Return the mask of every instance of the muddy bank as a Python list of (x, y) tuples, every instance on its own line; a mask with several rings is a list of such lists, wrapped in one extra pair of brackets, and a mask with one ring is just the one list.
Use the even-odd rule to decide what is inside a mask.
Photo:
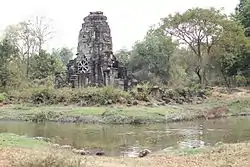
[(162, 106), (155, 103), (151, 103), (151, 105), (144, 106), (138, 105), (129, 107), (125, 106), (112, 106), (92, 107), (88, 107), (49, 105), (42, 105), (36, 106), (27, 104), (19, 105), (7, 105), (0, 107), (0, 120), (14, 120), (38, 122), (51, 121), (55, 122), (76, 123), (89, 123), (112, 124), (140, 124), (163, 123), (182, 121), (191, 121), (197, 119), (213, 119), (225, 117), (236, 116), (246, 116), (250, 115), (250, 97), (245, 97), (240, 99), (226, 100), (208, 100), (201, 104), (195, 104), (191, 105), (187, 104), (177, 105), (166, 105)]
[(241, 88), (227, 92), (224, 88), (216, 87), (203, 90), (179, 89), (165, 89), (157, 87), (147, 88), (149, 87), (140, 87), (130, 92), (125, 92), (112, 88), (90, 88), (82, 90), (62, 89), (45, 88), (26, 90), (22, 92), (14, 92), (3, 95), (7, 98), (1, 102), (0, 109), (0, 120), (16, 120), (38, 122), (51, 121), (55, 122), (76, 123), (90, 123), (113, 124), (140, 124), (163, 123), (182, 121), (189, 121), (197, 119), (213, 119), (232, 116), (243, 116), (250, 115), (250, 97), (249, 90)]
[[(136, 94), (132, 95), (125, 92), (119, 92), (118, 90), (105, 88), (99, 89), (100, 88), (79, 93), (82, 93), (81, 98), (70, 97), (77, 101), (83, 97), (85, 101), (81, 101), (81, 104), (60, 104), (52, 105), (27, 103), (15, 104), (8, 104), (0, 106), (0, 120), (14, 120), (38, 122), (51, 121), (55, 122), (76, 123), (86, 123), (91, 124), (95, 123), (106, 124), (141, 124), (164, 123), (182, 121), (191, 121), (197, 119), (213, 119), (234, 116), (245, 116), (250, 115), (250, 93), (246, 90), (240, 90), (229, 94), (218, 88), (213, 88), (213, 90), (210, 97), (206, 97), (204, 92), (193, 93), (188, 90), (178, 90), (173, 91), (167, 90), (163, 91), (159, 88), (156, 89), (150, 92), (138, 89)], [(95, 102), (102, 101), (100, 97), (105, 97), (103, 101), (108, 100), (109, 103), (105, 105), (99, 105), (85, 106), (91, 103), (85, 103), (87, 98), (90, 101)], [(96, 100), (92, 99), (93, 92), (98, 93), (102, 92), (106, 96), (95, 96)], [(64, 94), (58, 94), (57, 89), (51, 97), (55, 98), (55, 93), (61, 100)], [(121, 102), (122, 97), (124, 104), (111, 104)], [(32, 92), (40, 95), (41, 91), (36, 91)], [(42, 89), (44, 91), (48, 93), (47, 89)], [(71, 95), (71, 88), (68, 93)], [(46, 100), (50, 99), (46, 96)], [(109, 100), (112, 96), (113, 100)], [(64, 99), (68, 96), (64, 96)]]
[(149, 114), (145, 116), (130, 116), (123, 113), (120, 113), (116, 111), (109, 111), (105, 112), (102, 116), (71, 116), (63, 117), (57, 120), (51, 120), (56, 122), (73, 123), (89, 123), (110, 124), (146, 124), (165, 123), (169, 123), (183, 121), (191, 121), (199, 119), (207, 119), (205, 120), (212, 119), (226, 118), (228, 117), (249, 116), (250, 114), (250, 109), (247, 109), (241, 112), (237, 113), (230, 113), (229, 109), (226, 107), (222, 106), (220, 107), (216, 107), (203, 111), (191, 111), (185, 110), (185, 112), (178, 112), (170, 114), (166, 114), (160, 113)]
[(174, 154), (162, 155), (156, 155), (152, 154), (146, 157), (142, 158), (118, 157), (102, 157), (90, 156), (78, 155), (71, 153), (67, 151), (62, 151), (51, 149), (43, 150), (18, 148), (14, 147), (10, 148), (2, 148), (0, 154), (0, 159), (1, 165), (8, 167), (15, 166), (44, 166), (45, 163), (48, 166), (54, 167), (59, 166), (69, 167), (76, 166), (102, 167), (111, 166), (123, 166), (134, 167), (135, 165), (148, 167), (155, 166), (168, 166), (172, 167), (183, 166), (212, 167), (218, 167), (227, 166), (234, 167), (239, 166), (244, 167), (248, 167), (250, 156), (249, 147), (249, 143), (241, 143), (239, 144), (222, 145), (215, 148), (211, 148), (205, 151), (195, 153), (190, 153), (178, 155)]

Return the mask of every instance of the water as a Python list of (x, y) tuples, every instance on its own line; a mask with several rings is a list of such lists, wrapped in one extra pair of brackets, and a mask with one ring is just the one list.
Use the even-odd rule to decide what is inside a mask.
[(232, 118), (216, 120), (187, 122), (166, 124), (144, 125), (137, 126), (127, 125), (96, 125), (74, 124), (47, 123), (39, 124), (24, 122), (8, 122), (10, 121), (0, 122), (0, 132), (6, 132), (15, 133), (21, 135), (26, 135), (30, 137), (47, 137), (51, 139), (55, 142), (62, 145), (71, 145), (77, 148), (81, 148), (99, 150), (103, 150), (107, 155), (114, 156), (121, 155), (122, 152), (131, 152), (145, 148), (147, 148), (153, 151), (157, 151), (165, 149), (188, 148), (193, 148), (202, 147), (208, 145), (215, 145), (217, 142), (232, 143), (240, 142), (250, 140), (250, 117), (240, 117), (238, 118)]

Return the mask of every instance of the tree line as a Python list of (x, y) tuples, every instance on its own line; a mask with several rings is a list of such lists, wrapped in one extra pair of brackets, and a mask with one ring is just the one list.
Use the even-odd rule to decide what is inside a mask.
[[(195, 8), (189, 9), (182, 13), (171, 14), (164, 18), (162, 18), (158, 24), (150, 29), (142, 40), (136, 42), (133, 46), (131, 50), (119, 50), (116, 54), (119, 61), (126, 66), (139, 81), (146, 81), (157, 84), (162, 84), (170, 86), (196, 86), (200, 87), (220, 85), (230, 86), (246, 86), (250, 84), (250, 11), (250, 0), (240, 0), (233, 13), (229, 15), (224, 14), (222, 10), (211, 8)], [(73, 56), (72, 49), (65, 47), (54, 49), (50, 54), (44, 49), (44, 45), (54, 36), (54, 31), (48, 18), (42, 17), (35, 17), (34, 19), (21, 22), (15, 25), (11, 25), (6, 28), (0, 42), (0, 90), (5, 91), (9, 89), (19, 89), (33, 86), (34, 81), (41, 80), (53, 75), (57, 72), (62, 72), (66, 70), (66, 64)]]
[(0, 57), (1, 61), (0, 66), (0, 90), (14, 89), (30, 87), (33, 85), (33, 81), (43, 79), (53, 75), (57, 72), (65, 71), (67, 62), (73, 57), (73, 53), (71, 48), (64, 47), (52, 50), (52, 53), (47, 52), (44, 48), (44, 46), (49, 40), (53, 38), (54, 32), (50, 19), (45, 17), (39, 17), (38, 16), (29, 20), (18, 23), (17, 24), (8, 26), (5, 30), (0, 43)]
[(235, 12), (228, 16), (221, 10), (213, 8), (206, 9), (198, 7), (186, 10), (185, 12), (172, 14), (162, 19), (158, 25), (149, 30), (143, 40), (137, 42), (134, 46), (132, 50), (120, 50), (117, 55), (121, 61), (131, 69), (133, 74), (141, 80), (146, 80), (157, 83), (166, 83), (170, 85), (189, 86), (196, 85), (204, 87), (208, 85), (215, 86), (213, 85), (239, 86), (244, 86), (249, 85), (250, 65), (249, 43), (250, 29), (250, 0), (241, 0), (235, 9)]

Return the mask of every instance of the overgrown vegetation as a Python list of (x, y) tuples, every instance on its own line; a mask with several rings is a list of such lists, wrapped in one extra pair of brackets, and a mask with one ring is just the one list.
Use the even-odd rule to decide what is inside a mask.
[(38, 87), (40, 88), (36, 88), (24, 89), (23, 91), (17, 92), (9, 92), (9, 99), (15, 103), (22, 103), (45, 104), (80, 104), (84, 106), (85, 105), (94, 105), (99, 104), (101, 105), (117, 103), (122, 98), (127, 99), (131, 98), (131, 95), (128, 93), (117, 89), (113, 89), (108, 87), (102, 88), (95, 88), (93, 87), (82, 90), (81, 89), (77, 90), (73, 90), (69, 88), (57, 89), (46, 87)]
[(192, 105), (188, 104), (178, 105), (171, 105), (161, 106), (160, 103), (146, 103), (145, 105), (126, 107), (128, 106), (117, 106), (85, 107), (55, 105), (49, 105), (21, 104), (8, 105), (0, 108), (0, 120), (17, 120), (37, 122), (51, 121), (60, 122), (90, 123), (113, 124), (140, 124), (163, 123), (182, 121), (190, 121), (198, 119), (206, 119), (205, 115), (211, 119), (234, 116), (243, 116), (250, 115), (250, 101), (249, 103), (250, 95), (247, 96), (225, 100), (221, 99), (213, 100), (206, 100), (205, 103)]
[(6, 99), (6, 94), (4, 93), (0, 93), (0, 103), (4, 102)]
[[(161, 19), (159, 24), (148, 31), (144, 38), (134, 44), (131, 50), (121, 50), (116, 53), (117, 59), (126, 66), (140, 83), (136, 88), (127, 92), (111, 87), (98, 88), (92, 87), (81, 89), (72, 89), (67, 87), (59, 89), (54, 89), (54, 73), (65, 73), (67, 62), (72, 59), (74, 54), (70, 48), (65, 47), (54, 49), (51, 54), (45, 50), (45, 45), (53, 36), (54, 31), (48, 18), (38, 17), (34, 19), (23, 21), (7, 27), (1, 36), (0, 45), (0, 120), (20, 120), (37, 122), (50, 121), (95, 123), (130, 124), (163, 123), (186, 120), (192, 120), (209, 116), (217, 117), (236, 115), (250, 115), (250, 97), (228, 99), (207, 99), (211, 92), (210, 87), (218, 86), (235, 87), (250, 86), (250, 0), (239, 0), (236, 10), (230, 16), (215, 8), (197, 8), (188, 9), (182, 13), (171, 14)], [(0, 162), (2, 166), (54, 167), (63, 166), (67, 167), (76, 166), (119, 166), (123, 165), (130, 166), (198, 166), (217, 167), (228, 166), (247, 166), (250, 157), (249, 144), (224, 145), (208, 151), (194, 150), (183, 151), (181, 156), (172, 155), (168, 157), (147, 157), (143, 159), (115, 158), (102, 158), (77, 156), (65, 151), (61, 151), (41, 148), (48, 148), (48, 143), (12, 134), (0, 133)]]
[(235, 13), (230, 16), (225, 15), (222, 11), (214, 8), (206, 9), (197, 7), (189, 9), (182, 13), (177, 13), (163, 18), (159, 26), (152, 28), (147, 34), (144, 39), (135, 44), (132, 50), (121, 50), (116, 54), (125, 64), (129, 66), (133, 73), (140, 81), (147, 80), (157, 84), (161, 83), (176, 87), (191, 86), (202, 86), (203, 88), (208, 85), (213, 86), (225, 86), (229, 87), (238, 86), (245, 86), (249, 85), (249, 49), (249, 39), (246, 34), (249, 28), (249, 9), (249, 0), (242, 0)]
[[(240, 0), (235, 12), (228, 16), (221, 11), (213, 8), (205, 9), (197, 7), (189, 9), (182, 13), (177, 13), (163, 18), (158, 26), (151, 28), (143, 39), (137, 42), (130, 51), (124, 50), (119, 51), (116, 55), (121, 62), (126, 65), (135, 77), (141, 82), (147, 81), (158, 86), (164, 86), (177, 88), (192, 87), (221, 86), (245, 86), (249, 85), (250, 44), (249, 39), (249, 0)], [(48, 18), (41, 17), (37, 17), (28, 21), (24, 21), (17, 24), (8, 26), (3, 34), (0, 46), (0, 91), (5, 92), (11, 90), (25, 92), (25, 90), (36, 85), (46, 85), (46, 78), (51, 77), (56, 73), (65, 71), (67, 62), (73, 57), (72, 49), (66, 48), (53, 49), (52, 54), (45, 51), (44, 46), (48, 40), (52, 38), (54, 30)], [(52, 101), (49, 103), (54, 103), (54, 101), (69, 101), (61, 97), (49, 97), (54, 91), (48, 93), (42, 88), (37, 88), (37, 93), (31, 93), (37, 103)], [(106, 98), (112, 90), (104, 89), (106, 93), (94, 88), (90, 99), (96, 101), (100, 100), (101, 104), (107, 103)], [(122, 94), (121, 97), (130, 96), (116, 91), (114, 96), (110, 99), (116, 101), (115, 96)], [(105, 93), (102, 97), (94, 94), (101, 93)], [(142, 100), (146, 98), (143, 94), (140, 94)], [(78, 96), (85, 96), (80, 98), (85, 99), (86, 94)], [(36, 90), (28, 90), (26, 92), (33, 92)], [(64, 90), (66, 95), (70, 90)], [(90, 89), (86, 89), (85, 92), (90, 92)]]
[(8, 91), (5, 95), (5, 101), (8, 101), (10, 103), (21, 103), (44, 104), (50, 105), (55, 104), (62, 104), (67, 105), (72, 104), (76, 104), (80, 106), (106, 105), (116, 104), (127, 105), (136, 105), (140, 103), (151, 102), (161, 102), (162, 105), (172, 103), (177, 103), (179, 104), (197, 102), (197, 101), (202, 102), (210, 93), (210, 89), (203, 89), (205, 90), (186, 88), (181, 89), (179, 88), (177, 89), (161, 88), (144, 85), (139, 85), (132, 90), (127, 92), (122, 90), (111, 87), (105, 87), (101, 88), (95, 87), (90, 87), (83, 89), (76, 89), (66, 88), (56, 89), (52, 87), (48, 86), (41, 86), (32, 88), (28, 88), (18, 91)]
[(136, 105), (141, 102), (160, 102), (163, 104), (179, 104), (192, 103), (196, 102), (201, 103), (209, 93), (208, 86), (225, 86), (229, 87), (238, 86), (248, 86), (249, 82), (250, 46), (250, 41), (247, 34), (249, 26), (248, 17), (249, 0), (240, 1), (240, 3), (235, 12), (229, 16), (225, 15), (223, 11), (212, 8), (206, 9), (197, 7), (189, 9), (182, 13), (177, 13), (166, 17), (162, 19), (159, 25), (154, 27), (149, 30), (144, 39), (138, 41), (130, 51), (122, 50), (116, 54), (118, 58), (132, 73), (141, 83), (138, 87), (128, 92), (125, 92), (111, 87), (99, 88), (92, 87), (80, 90), (67, 88), (59, 89), (54, 89), (54, 74), (65, 72), (67, 62), (73, 57), (72, 49), (66, 48), (53, 49), (52, 54), (43, 49), (47, 41), (53, 37), (53, 29), (48, 18), (39, 17), (13, 25), (7, 27), (2, 37), (0, 44), (0, 92), (6, 92), (0, 95), (0, 102), (43, 104), (51, 105), (52, 104), (77, 104), (81, 106), (116, 104)]

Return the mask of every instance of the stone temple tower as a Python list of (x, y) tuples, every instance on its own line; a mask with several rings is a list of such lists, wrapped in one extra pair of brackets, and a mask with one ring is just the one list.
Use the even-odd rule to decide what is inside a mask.
[[(132, 77), (128, 72), (127, 68), (118, 62), (117, 58), (113, 54), (112, 42), (111, 31), (107, 21), (107, 17), (100, 10), (95, 12), (90, 12), (88, 16), (85, 17), (80, 30), (78, 38), (77, 55), (75, 59), (69, 61), (67, 65), (67, 76), (65, 85), (69, 84), (73, 88), (83, 88), (89, 86), (107, 86), (111, 85), (117, 87), (127, 90), (128, 88), (133, 86), (135, 82), (133, 82)], [(57, 88), (64, 84), (58, 84), (64, 82), (62, 78), (57, 74), (54, 82), (58, 83)]]
[(112, 40), (110, 28), (107, 21), (107, 17), (103, 15), (103, 12), (99, 11), (95, 12), (90, 12), (88, 16), (84, 18), (84, 22), (78, 36), (77, 59), (76, 57), (77, 71), (78, 75), (81, 76), (81, 80), (86, 84), (83, 85), (107, 85), (111, 84), (115, 74), (115, 70), (114, 69), (116, 64), (116, 59), (113, 55)]

